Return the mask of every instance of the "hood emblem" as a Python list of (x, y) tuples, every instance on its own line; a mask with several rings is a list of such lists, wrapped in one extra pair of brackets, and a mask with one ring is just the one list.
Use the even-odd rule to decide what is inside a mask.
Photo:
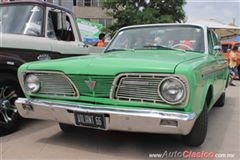
[(90, 90), (94, 90), (96, 83), (96, 81), (84, 80), (84, 84), (85, 82)]

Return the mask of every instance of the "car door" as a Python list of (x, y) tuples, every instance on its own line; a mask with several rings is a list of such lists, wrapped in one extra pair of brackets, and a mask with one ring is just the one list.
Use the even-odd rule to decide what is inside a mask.
[(226, 74), (228, 69), (228, 63), (226, 59), (223, 54), (223, 52), (221, 48), (221, 45), (216, 33), (214, 31), (210, 31), (210, 32), (212, 39), (212, 53), (214, 60), (213, 65), (214, 63), (214, 91), (216, 98), (224, 92), (226, 84), (227, 76)]
[[(60, 10), (56, 9), (51, 9), (50, 6), (47, 10), (47, 14), (46, 19), (47, 23), (46, 24), (46, 37), (52, 40), (51, 43), (53, 52), (57, 52), (63, 54), (67, 54), (71, 55), (76, 54), (82, 55), (80, 54), (88, 54), (89, 50), (86, 46), (81, 40), (78, 34), (75, 23), (73, 18), (70, 14)], [(62, 18), (63, 18), (61, 22), (63, 27), (64, 26), (66, 27), (59, 29), (58, 22), (59, 24), (58, 15), (59, 14), (63, 14)]]
[(220, 47), (219, 49), (215, 49), (214, 52), (215, 57), (216, 57), (217, 62), (216, 83), (218, 89), (219, 87), (219, 89), (218, 93), (220, 94), (225, 90), (227, 78), (228, 76), (228, 62), (226, 58), (225, 58), (222, 50), (220, 46), (221, 46), (221, 43), (217, 35), (213, 30), (212, 33), (212, 34), (214, 46), (216, 48)]

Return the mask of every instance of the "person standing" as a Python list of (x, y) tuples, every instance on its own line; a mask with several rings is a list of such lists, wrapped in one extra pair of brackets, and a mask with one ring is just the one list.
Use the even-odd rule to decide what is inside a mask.
[(235, 84), (233, 84), (233, 79), (238, 79), (238, 74), (239, 76), (237, 66), (237, 62), (238, 56), (237, 58), (236, 52), (238, 51), (238, 47), (236, 46), (234, 46), (232, 50), (233, 51), (230, 51), (229, 55), (229, 59), (230, 75), (231, 80), (230, 78), (230, 84), (231, 86), (235, 86)]
[(99, 36), (99, 40), (97, 44), (97, 45), (99, 48), (103, 48), (105, 45), (105, 34), (104, 33), (100, 33)]

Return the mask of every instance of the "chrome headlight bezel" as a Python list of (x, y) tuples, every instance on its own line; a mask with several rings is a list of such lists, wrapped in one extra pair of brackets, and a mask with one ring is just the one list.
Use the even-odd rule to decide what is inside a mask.
[[(178, 77), (170, 76), (171, 77), (166, 77), (163, 79), (162, 80), (159, 84), (158, 87), (158, 93), (162, 100), (168, 104), (175, 105), (183, 103), (186, 100), (187, 96), (187, 87), (182, 80)], [(182, 96), (180, 96), (180, 98), (174, 101), (171, 101), (164, 96), (162, 92), (163, 92), (162, 90), (162, 86), (169, 80), (173, 80), (180, 84), (182, 88), (183, 92), (182, 90)]]
[[(21, 87), (24, 92), (25, 96), (47, 96), (53, 98), (67, 98), (71, 97), (75, 98), (79, 98), (80, 96), (78, 89), (70, 78), (62, 72), (57, 71), (53, 71), (37, 70), (39, 71), (33, 70), (27, 70), (23, 71), (19, 71), (18, 73), (18, 77)], [(73, 91), (74, 93), (74, 95), (58, 95), (54, 93), (51, 93), (51, 94), (44, 92), (46, 91), (45, 88), (48, 87), (48, 84), (45, 83), (45, 80), (43, 76), (48, 75), (52, 76), (53, 74), (56, 75), (63, 76)], [(33, 74), (39, 78), (40, 82), (40, 89), (35, 93), (31, 92), (25, 87), (26, 81), (25, 81), (27, 76), (31, 74)]]
[(41, 88), (41, 84), (39, 79), (37, 75), (33, 74), (27, 74), (24, 79), (24, 87), (26, 91), (31, 93), (35, 93), (39, 92)]

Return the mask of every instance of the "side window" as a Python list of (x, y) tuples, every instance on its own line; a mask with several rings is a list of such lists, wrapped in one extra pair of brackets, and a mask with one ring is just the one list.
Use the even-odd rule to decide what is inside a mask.
[(57, 19), (54, 19), (54, 12), (50, 11), (49, 10), (47, 21), (47, 36), (48, 38), (57, 39), (56, 34), (56, 29), (55, 31), (56, 27), (56, 26), (53, 25), (56, 24), (56, 21), (53, 21)]
[(207, 37), (208, 35), (208, 46), (209, 54), (214, 54), (213, 49), (213, 43), (211, 31), (208, 30)]
[[(47, 37), (53, 39), (65, 41), (74, 41), (75, 39), (71, 23), (70, 17), (65, 13), (60, 11), (54, 10), (50, 10), (48, 14), (47, 21)], [(59, 26), (63, 26), (61, 27), (59, 29)], [(58, 20), (61, 19), (63, 20)]]
[(230, 50), (228, 49), (231, 49), (231, 45), (225, 44), (223, 44), (222, 47), (223, 52), (226, 53)]
[(70, 41), (75, 41), (75, 39), (72, 26), (70, 17), (69, 17), (67, 14), (66, 19), (65, 23), (66, 21), (66, 27), (67, 25), (66, 30), (62, 38), (64, 38), (61, 40)]
[[(28, 14), (29, 14), (28, 16), (29, 18), (26, 23), (24, 29), (23, 33), (27, 35), (40, 36), (41, 36), (42, 32), (43, 13), (43, 11), (40, 7), (36, 6), (34, 6)], [(17, 25), (18, 27), (18, 24)]]
[(214, 45), (216, 45), (220, 46), (221, 44), (219, 39), (216, 33), (214, 32), (212, 32), (213, 34), (212, 33), (213, 37)]

